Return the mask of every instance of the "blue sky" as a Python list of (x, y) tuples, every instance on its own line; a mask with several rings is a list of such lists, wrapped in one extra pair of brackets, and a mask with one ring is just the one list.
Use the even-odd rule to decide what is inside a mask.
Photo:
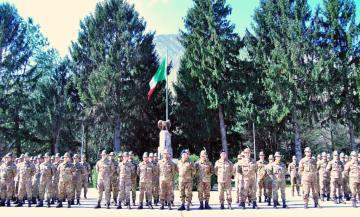
[[(79, 27), (80, 20), (93, 11), (97, 2), (102, 0), (0, 0), (0, 2), (6, 1), (14, 4), (18, 9), (21, 16), (26, 17), (33, 17), (34, 21), (39, 24), (44, 35), (48, 38), (52, 46), (59, 50), (60, 54), (63, 56), (67, 54), (70, 42), (76, 40)], [(136, 10), (144, 17), (148, 24), (147, 29), (152, 31), (156, 31), (157, 34), (176, 34), (179, 30), (183, 28), (183, 19), (187, 11), (192, 5), (192, 0), (126, 0), (135, 5)], [(259, 5), (259, 0), (227, 0), (233, 9), (232, 13), (230, 17), (231, 21), (236, 24), (236, 31), (241, 35), (244, 33), (245, 29), (250, 27), (254, 10)], [(357, 4), (357, 20), (360, 21), (360, 0), (354, 0)], [(314, 7), (323, 0), (308, 0), (310, 5)]]

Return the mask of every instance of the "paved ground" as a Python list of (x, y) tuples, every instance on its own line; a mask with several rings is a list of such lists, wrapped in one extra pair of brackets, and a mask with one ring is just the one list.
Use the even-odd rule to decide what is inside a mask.
[[(252, 216), (258, 216), (263, 217), (267, 216), (276, 217), (289, 216), (293, 217), (308, 216), (327, 216), (337, 216), (343, 217), (344, 215), (349, 216), (359, 216), (360, 212), (360, 208), (356, 209), (352, 208), (350, 202), (344, 204), (336, 205), (331, 202), (325, 202), (321, 203), (323, 208), (312, 208), (313, 204), (311, 201), (310, 208), (304, 211), (303, 206), (302, 197), (288, 197), (288, 209), (283, 209), (281, 208), (275, 209), (268, 207), (263, 203), (259, 204), (259, 209), (255, 210), (251, 209), (242, 210), (238, 208), (236, 204), (233, 204), (233, 210), (219, 210), (218, 193), (215, 191), (211, 192), (211, 201), (212, 210), (197, 210), (198, 204), (196, 191), (193, 196), (194, 205), (190, 212), (186, 211), (178, 212), (175, 206), (173, 211), (166, 210), (160, 211), (157, 206), (153, 211), (148, 209), (138, 210), (135, 207), (131, 210), (124, 209), (120, 210), (115, 209), (113, 205), (110, 210), (104, 208), (95, 210), (93, 207), (96, 203), (96, 189), (90, 189), (88, 200), (82, 200), (82, 206), (74, 206), (70, 209), (64, 208), (60, 209), (52, 208), (34, 208), (36, 207), (29, 208), (25, 207), (21, 208), (17, 208), (13, 207), (9, 208), (0, 207), (0, 212), (1, 216), (9, 215), (10, 216), (49, 216), (53, 217), (58, 216), (75, 216), (79, 217), (112, 216), (126, 215), (126, 217), (133, 217), (145, 216), (149, 217), (154, 216), (173, 216), (190, 217), (194, 216), (209, 217), (222, 215), (233, 216), (245, 215)], [(175, 205), (178, 205), (178, 192), (176, 192), (176, 200)], [(287, 195), (290, 195), (288, 188), (287, 190)], [(236, 195), (234, 191), (232, 195)]]

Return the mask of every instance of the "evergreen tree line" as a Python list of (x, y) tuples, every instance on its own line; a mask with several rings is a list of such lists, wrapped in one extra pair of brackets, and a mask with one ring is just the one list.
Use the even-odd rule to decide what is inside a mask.
[[(311, 8), (306, 0), (262, 0), (254, 12), (252, 24), (243, 37), (234, 31), (235, 27), (230, 21), (231, 7), (223, 0), (194, 0), (184, 19), (185, 28), (179, 32), (179, 40), (185, 49), (169, 103), (173, 149), (176, 157), (179, 151), (188, 147), (194, 154), (205, 148), (212, 160), (218, 157), (217, 152), (224, 148), (233, 157), (245, 147), (253, 148), (253, 132), (255, 132), (256, 151), (262, 150), (267, 154), (281, 151), (287, 159), (295, 154), (299, 159), (305, 146), (311, 146), (316, 152), (337, 150), (342, 151), (358, 150), (360, 97), (360, 25), (356, 18), (356, 6), (354, 0), (325, 0), (315, 8)], [(158, 135), (157, 121), (165, 117), (165, 82), (161, 82), (150, 100), (148, 100), (149, 82), (159, 66), (160, 58), (155, 51), (154, 39), (155, 33), (146, 31), (146, 22), (131, 5), (124, 0), (107, 0), (97, 4), (95, 10), (81, 21), (77, 40), (71, 43), (68, 55), (62, 59), (42, 34), (38, 25), (31, 19), (22, 19), (14, 6), (8, 3), (0, 3), (0, 154), (13, 150), (18, 154), (28, 151), (33, 154), (48, 152), (52, 153), (70, 151), (74, 153), (83, 151), (91, 161), (97, 159), (101, 149), (118, 152), (131, 150), (140, 155), (145, 151), (157, 151)]]

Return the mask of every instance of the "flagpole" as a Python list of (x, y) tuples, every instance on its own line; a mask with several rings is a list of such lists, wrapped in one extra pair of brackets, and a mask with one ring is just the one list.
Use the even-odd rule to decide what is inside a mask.
[(166, 120), (165, 118), (166, 122), (168, 119), (168, 75), (167, 71), (168, 61), (168, 48), (166, 51), (166, 62), (165, 69), (166, 85)]

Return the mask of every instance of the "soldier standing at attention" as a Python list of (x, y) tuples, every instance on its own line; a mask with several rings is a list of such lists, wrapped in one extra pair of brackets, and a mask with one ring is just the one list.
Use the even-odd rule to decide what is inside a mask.
[(269, 171), (271, 163), (273, 163), (274, 160), (273, 155), (269, 155), (268, 159), (269, 161), (269, 163), (265, 166), (266, 174), (267, 174), (265, 180), (265, 190), (266, 198), (268, 198), (264, 201), (268, 202), (268, 206), (271, 206), (272, 192), (272, 186), (273, 186), (272, 182), (273, 182), (272, 178), (269, 174)]
[(154, 158), (154, 154), (152, 153), (150, 153), (149, 156), (149, 160), (153, 165), (154, 169), (154, 173), (152, 181), (153, 190), (152, 191), (152, 195), (154, 199), (154, 204), (157, 206), (159, 202), (159, 169), (158, 160), (157, 162)]
[(351, 160), (346, 163), (344, 171), (345, 173), (343, 174), (350, 178), (349, 179), (350, 188), (352, 196), (351, 200), (352, 202), (352, 207), (357, 208), (356, 201), (357, 203), (356, 198), (357, 195), (360, 191), (360, 167), (359, 162), (357, 157), (357, 153), (354, 151), (352, 151), (351, 154)]
[(179, 189), (180, 193), (181, 205), (178, 209), (180, 211), (185, 210), (185, 199), (187, 203), (186, 206), (186, 210), (190, 212), (190, 206), (192, 198), (192, 187), (193, 183), (192, 180), (194, 175), (195, 177), (195, 168), (193, 164), (189, 159), (189, 156), (187, 150), (183, 150), (181, 153), (181, 160), (179, 160), (177, 166), (179, 173)]
[(136, 198), (137, 181), (137, 176), (136, 174), (138, 163), (135, 161), (133, 152), (131, 151), (129, 151), (129, 162), (132, 163), (134, 168), (133, 173), (131, 177), (131, 194), (133, 205), (133, 206), (137, 205), (135, 204)]
[(290, 175), (291, 189), (292, 193), (292, 197), (294, 197), (294, 196), (295, 189), (296, 187), (297, 195), (300, 196), (300, 178), (298, 168), (299, 166), (297, 161), (296, 156), (294, 156), (292, 157), (292, 161), (288, 166), (288, 172)]
[(109, 160), (113, 163), (114, 167), (114, 172), (111, 178), (111, 188), (113, 199), (115, 206), (117, 205), (117, 199), (119, 191), (119, 175), (118, 171), (119, 167), (119, 162), (115, 160), (115, 157), (113, 152), (110, 152), (109, 156)]
[(164, 210), (165, 201), (167, 202), (168, 208), (169, 210), (173, 209), (171, 207), (172, 194), (173, 190), (173, 180), (177, 171), (177, 167), (175, 163), (171, 161), (171, 157), (167, 150), (165, 149), (163, 153), (163, 157), (164, 158), (159, 161), (159, 173), (160, 191), (160, 195), (159, 193), (161, 203), (160, 210)]
[(86, 160), (85, 154), (83, 157), (82, 155), (82, 159), (81, 163), (85, 170), (84, 169), (84, 174), (83, 174), (81, 186), (84, 190), (84, 198), (87, 199), (88, 185), (89, 180), (89, 176), (91, 172), (91, 167), (90, 165)]
[(139, 199), (139, 204), (138, 209), (143, 209), (143, 206), (144, 194), (146, 194), (146, 200), (147, 206), (149, 206), (152, 210), (152, 191), (153, 189), (152, 182), (154, 174), (154, 168), (153, 164), (149, 161), (148, 154), (146, 151), (143, 155), (143, 161), (138, 165), (137, 170), (137, 174), (139, 177), (139, 186), (140, 190)]
[(24, 202), (24, 198), (27, 194), (28, 206), (31, 207), (32, 200), (32, 177), (34, 176), (35, 172), (35, 165), (30, 161), (30, 157), (28, 153), (25, 153), (24, 156), (24, 162), (23, 162), (18, 165), (19, 179), (18, 199), (18, 203), (15, 207), (22, 207)]
[[(207, 154), (205, 150), (200, 151), (200, 159), (196, 162), (194, 166), (196, 171), (197, 185), (198, 197), (200, 202), (200, 206), (199, 209), (212, 209), (209, 205), (210, 194), (211, 188), (211, 177), (214, 172), (214, 169), (212, 164), (208, 159)], [(204, 199), (205, 201), (205, 206), (204, 203)]]
[(242, 158), (243, 158), (241, 154), (239, 154), (238, 153), (237, 158), (238, 161), (234, 164), (233, 169), (233, 173), (235, 182), (236, 196), (236, 203), (238, 204), (240, 203), (240, 199), (241, 195), (240, 194), (242, 191), (242, 182), (243, 180), (241, 176), (242, 176), (241, 174), (237, 172), (236, 168), (241, 164)]
[(265, 155), (263, 151), (262, 150), (259, 154), (259, 159), (256, 164), (257, 166), (257, 179), (258, 195), (259, 199), (258, 202), (261, 203), (262, 201), (261, 195), (262, 196), (263, 194), (265, 198), (264, 202), (265, 201), (267, 200), (267, 196), (265, 192), (265, 185), (266, 175), (266, 170), (265, 168), (267, 164), (266, 165), (265, 159)]
[(33, 175), (32, 185), (33, 191), (32, 196), (32, 203), (35, 204), (36, 204), (38, 197), (39, 199), (39, 194), (40, 176), (41, 176), (40, 171), (40, 164), (43, 163), (43, 159), (42, 155), (38, 155), (36, 159), (36, 163), (35, 165), (36, 171), (34, 177)]
[(121, 203), (124, 202), (128, 209), (131, 209), (130, 200), (130, 193), (132, 185), (132, 177), (134, 173), (135, 168), (133, 164), (129, 160), (129, 154), (125, 151), (122, 156), (123, 156), (123, 159), (121, 163), (119, 163), (119, 190), (118, 205), (117, 209), (121, 209)]
[(241, 174), (243, 186), (242, 185), (241, 200), (240, 206), (244, 209), (245, 209), (245, 204), (247, 197), (249, 200), (249, 202), (252, 202), (253, 209), (257, 209), (256, 198), (256, 173), (257, 169), (256, 166), (256, 162), (251, 159), (251, 151), (248, 147), (244, 151), (245, 156), (242, 160), (240, 164), (236, 167), (237, 172)]
[(106, 205), (107, 209), (110, 209), (110, 205), (111, 189), (110, 183), (112, 175), (114, 172), (114, 167), (113, 163), (109, 160), (107, 159), (107, 155), (105, 150), (103, 150), (101, 154), (101, 160), (98, 161), (95, 168), (96, 168), (96, 172), (98, 173), (97, 181), (98, 199), (97, 205), (94, 208), (96, 209), (101, 208), (101, 203), (103, 195), (104, 190), (105, 191), (105, 195)]
[(299, 163), (299, 172), (302, 178), (302, 182), (304, 195), (303, 194), (304, 200), (304, 208), (308, 208), (308, 204), (310, 192), (311, 189), (312, 193), (312, 196), (314, 200), (315, 206), (320, 208), (320, 206), (318, 202), (318, 198), (319, 192), (318, 194), (317, 189), (316, 184), (317, 186), (316, 179), (317, 169), (316, 160), (312, 158), (311, 153), (311, 149), (307, 146), (304, 151), (305, 152), (305, 156)]
[(329, 172), (326, 170), (328, 163), (327, 155), (324, 151), (321, 156), (322, 156), (322, 161), (321, 159), (318, 163), (317, 161), (317, 168), (319, 175), (320, 193), (321, 202), (322, 201), (324, 201), (324, 197), (326, 196), (328, 201), (329, 201), (330, 195), (330, 181)]
[(50, 155), (51, 154), (47, 153), (43, 156), (45, 161), (41, 164), (40, 165), (40, 178), (39, 195), (39, 199), (38, 203), (35, 207), (43, 207), (43, 202), (46, 191), (47, 206), (50, 207), (50, 200), (52, 197), (52, 179), (55, 173), (55, 168), (51, 162), (50, 159)]
[(287, 171), (286, 166), (285, 164), (281, 162), (281, 156), (279, 152), (276, 152), (274, 156), (275, 157), (275, 161), (270, 165), (270, 174), (273, 178), (273, 205), (275, 209), (279, 205), (280, 205), (278, 201), (278, 192), (280, 189), (281, 193), (282, 205), (283, 208), (287, 208), (286, 201), (286, 197), (285, 193), (286, 187), (285, 176)]
[[(345, 173), (343, 171), (342, 173), (342, 177), (341, 186), (342, 194), (347, 201), (351, 200), (350, 199), (350, 193), (349, 182), (349, 178), (343, 174)], [(346, 157), (348, 156), (346, 155), (345, 157), (345, 155), (342, 151), (342, 153), (340, 153), (340, 160), (342, 163), (344, 167), (347, 162)]]
[(227, 157), (227, 154), (223, 149), (220, 153), (220, 159), (216, 161), (214, 168), (215, 174), (217, 175), (219, 198), (221, 205), (220, 204), (220, 209), (225, 209), (224, 204), (225, 199), (224, 198), (224, 194), (226, 191), (226, 197), (228, 204), (228, 208), (231, 209), (232, 196), (231, 193), (232, 186), (231, 185), (231, 180), (233, 172), (233, 164), (229, 161)]
[(341, 203), (343, 202), (341, 192), (342, 177), (342, 173), (344, 169), (344, 165), (342, 163), (339, 158), (338, 152), (334, 150), (333, 155), (333, 160), (329, 162), (326, 169), (330, 174), (330, 184), (331, 196), (335, 204)]
[(61, 160), (60, 162), (61, 157), (59, 153), (56, 153), (55, 156), (55, 160), (53, 166), (54, 164), (55, 169), (55, 173), (53, 177), (52, 183), (53, 189), (53, 197), (51, 203), (52, 204), (54, 204), (56, 199), (57, 201), (58, 199), (58, 188), (59, 178), (59, 174), (58, 169), (57, 169), (61, 162)]
[(72, 202), (76, 197), (76, 205), (80, 205), (80, 201), (82, 185), (82, 180), (85, 173), (85, 169), (81, 163), (80, 162), (80, 156), (77, 154), (75, 154), (74, 157), (74, 163), (75, 173), (73, 177), (73, 182), (74, 186), (73, 197)]
[(66, 207), (71, 208), (71, 202), (73, 191), (73, 186), (72, 182), (75, 171), (74, 165), (70, 161), (70, 155), (69, 153), (65, 153), (63, 157), (64, 157), (64, 162), (59, 165), (57, 169), (59, 174), (58, 193), (59, 194), (58, 205), (55, 207), (59, 208), (63, 207), (62, 202), (65, 201), (65, 197), (66, 197), (68, 205), (69, 206)]
[(0, 206), (5, 206), (10, 207), (10, 199), (11, 201), (13, 195), (14, 179), (17, 173), (17, 169), (16, 165), (12, 162), (12, 155), (13, 154), (9, 153), (5, 155), (5, 162), (1, 165), (0, 172), (0, 198), (2, 199), (0, 203)]

